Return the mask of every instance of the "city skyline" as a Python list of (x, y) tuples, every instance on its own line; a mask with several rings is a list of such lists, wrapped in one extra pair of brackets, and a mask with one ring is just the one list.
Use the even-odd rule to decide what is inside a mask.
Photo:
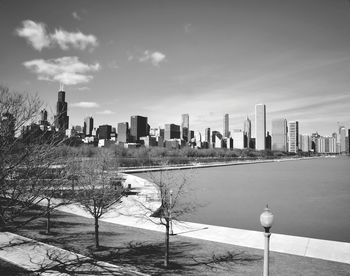
[(225, 113), (230, 115), (229, 129), (243, 129), (244, 118), (254, 118), (254, 105), (262, 101), (267, 107), (266, 129), (271, 130), (271, 120), (279, 118), (300, 122), (300, 133), (312, 133), (317, 131), (322, 135), (329, 135), (337, 130), (337, 122), (349, 128), (350, 79), (350, 38), (348, 28), (350, 21), (350, 5), (348, 1), (266, 1), (263, 6), (258, 0), (246, 2), (236, 1), (151, 1), (146, 4), (140, 1), (115, 2), (71, 1), (32, 2), (0, 1), (1, 26), (0, 65), (1, 83), (14, 90), (35, 93), (47, 104), (48, 118), (52, 122), (60, 83), (64, 83), (68, 105), (69, 125), (82, 125), (85, 117), (93, 116), (96, 125), (109, 124), (116, 127), (118, 122), (129, 121), (130, 116), (138, 114), (149, 118), (149, 125), (156, 127), (169, 123), (181, 124), (181, 114), (190, 114), (191, 130), (197, 130), (203, 133), (205, 128), (222, 131), (222, 119)]

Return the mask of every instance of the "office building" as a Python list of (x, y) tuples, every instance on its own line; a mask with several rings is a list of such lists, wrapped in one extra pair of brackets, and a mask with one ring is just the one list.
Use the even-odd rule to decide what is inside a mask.
[(244, 122), (244, 131), (243, 129), (244, 137), (244, 148), (248, 148), (250, 147), (251, 135), (251, 121), (248, 117), (248, 115), (246, 119)]
[(103, 125), (99, 126), (99, 139), (108, 140), (112, 139), (111, 138), (112, 126), (110, 125)]
[(148, 118), (143, 116), (135, 115), (136, 116), (131, 116), (130, 123), (130, 138), (131, 142), (135, 143), (139, 143), (140, 141), (140, 137), (144, 137), (149, 135), (149, 131)]
[(288, 151), (293, 153), (297, 153), (299, 149), (299, 128), (298, 121), (292, 121), (288, 123)]
[(183, 141), (189, 142), (190, 138), (189, 123), (189, 114), (182, 114), (181, 131), (181, 139), (185, 140)]
[(266, 119), (266, 106), (263, 104), (256, 104), (255, 107), (255, 149), (258, 150), (265, 150), (266, 146)]
[(124, 143), (128, 143), (129, 141), (129, 126), (128, 122), (121, 122), (123, 123), (118, 123), (117, 127), (118, 135), (118, 139), (117, 137), (118, 142)]
[(68, 105), (66, 101), (65, 103), (65, 92), (63, 91), (63, 87), (61, 87), (61, 91), (58, 92), (58, 99), (56, 107), (56, 114), (54, 117), (54, 124), (55, 128), (59, 131), (64, 132), (68, 129), (69, 123), (69, 116), (67, 116), (67, 111)]
[(272, 141), (272, 138), (269, 132), (270, 131), (267, 131), (265, 141), (265, 147), (267, 150), (271, 150), (271, 147), (272, 143), (271, 145)]
[(210, 128), (206, 128), (205, 131), (205, 142), (207, 142), (208, 146), (209, 148), (211, 144), (211, 130)]
[(240, 149), (244, 149), (244, 141), (245, 136), (243, 131), (239, 129), (234, 129), (232, 133), (233, 143), (233, 148)]
[(311, 137), (308, 135), (299, 135), (299, 144), (300, 144), (299, 148), (300, 148), (302, 152), (309, 152), (311, 149)]
[(227, 138), (230, 137), (229, 126), (229, 114), (225, 114), (224, 116), (223, 123), (223, 136)]
[(283, 118), (278, 118), (280, 119), (273, 119), (272, 122), (272, 131), (271, 136), (272, 150), (276, 151), (280, 151), (287, 152), (288, 148), (287, 147), (287, 120)]
[(93, 131), (94, 121), (92, 116), (88, 116), (90, 117), (86, 117), (84, 120), (83, 132), (85, 135), (85, 136), (89, 137), (93, 135)]
[(180, 139), (180, 133), (181, 135), (180, 127), (179, 125), (173, 124), (165, 124), (164, 137), (165, 141), (167, 140), (176, 139)]
[(224, 145), (223, 136), (219, 131), (212, 131), (211, 140), (213, 149), (214, 148), (223, 148)]
[(339, 140), (338, 140), (339, 142), (339, 153), (346, 153), (346, 130), (344, 126), (340, 126), (338, 132), (339, 136), (338, 134)]

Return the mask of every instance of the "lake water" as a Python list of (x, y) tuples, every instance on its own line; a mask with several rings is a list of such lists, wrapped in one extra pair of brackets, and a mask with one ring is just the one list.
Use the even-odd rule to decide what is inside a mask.
[[(323, 158), (315, 159), (242, 165), (195, 169), (185, 172), (190, 175), (190, 185), (193, 192), (193, 200), (204, 206), (199, 208), (196, 212), (184, 218), (184, 220), (201, 223), (245, 229), (263, 231), (259, 221), (259, 217), (267, 202), (275, 216), (275, 220), (270, 232), (323, 239), (350, 242), (350, 158), (346, 157), (339, 158)], [(148, 173), (136, 174), (144, 178), (149, 178)], [(179, 173), (175, 171), (171, 173)]]

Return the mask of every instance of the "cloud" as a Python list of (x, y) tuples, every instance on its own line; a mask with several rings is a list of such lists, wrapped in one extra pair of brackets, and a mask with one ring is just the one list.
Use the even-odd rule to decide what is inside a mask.
[(190, 22), (188, 25), (187, 23), (184, 27), (185, 33), (190, 33), (192, 29), (192, 25)]
[(69, 32), (62, 29), (55, 29), (55, 33), (48, 33), (46, 29), (46, 24), (39, 22), (37, 23), (30, 20), (26, 20), (22, 22), (23, 26), (15, 31), (18, 36), (25, 38), (30, 45), (36, 50), (40, 51), (44, 48), (54, 47), (57, 45), (63, 50), (67, 50), (71, 47), (77, 49), (84, 50), (89, 47), (92, 49), (98, 46), (98, 42), (96, 37), (92, 34), (86, 35), (79, 31), (75, 32)]
[(68, 32), (62, 29), (56, 29), (54, 34), (51, 34), (51, 39), (59, 45), (61, 49), (65, 50), (69, 49), (69, 46), (73, 46), (72, 47), (77, 49), (84, 50), (91, 45), (92, 49), (98, 45), (96, 37), (93, 35), (86, 35), (81, 32)]
[(90, 88), (85, 86), (86, 87), (80, 87), (76, 89), (80, 91), (85, 91), (90, 90)]
[(153, 52), (148, 51), (150, 50), (145, 50), (143, 54), (139, 59), (140, 62), (146, 62), (150, 61), (154, 66), (159, 66), (160, 63), (165, 61), (166, 55), (162, 53), (157, 51)]
[(37, 23), (33, 21), (30, 20), (26, 20), (22, 22), (23, 26), (22, 28), (18, 28), (16, 29), (16, 33), (17, 35), (26, 39), (28, 44), (29, 44), (35, 49), (39, 51), (40, 51), (44, 48), (49, 47), (51, 43), (51, 39), (49, 35), (47, 34), (46, 29), (46, 25), (43, 23)]
[(99, 104), (95, 102), (79, 102), (77, 103), (72, 103), (71, 106), (73, 107), (88, 108), (95, 108), (99, 107)]
[(72, 14), (73, 18), (77, 20), (81, 20), (81, 18), (75, 10), (73, 13), (72, 11)]
[(108, 63), (108, 67), (112, 69), (119, 69), (120, 68), (118, 64), (117, 65), (116, 61), (112, 61)]
[(103, 111), (97, 112), (98, 114), (105, 115), (115, 114), (116, 113), (110, 110), (105, 110)]
[(72, 57), (65, 57), (54, 59), (47, 59), (49, 60), (40, 59), (24, 62), (23, 65), (28, 69), (37, 74), (39, 80), (56, 81), (62, 83), (66, 85), (74, 85), (83, 83), (87, 83), (93, 79), (93, 76), (87, 73), (99, 71), (100, 67), (99, 63), (91, 64), (91, 65), (80, 62), (78, 57)]

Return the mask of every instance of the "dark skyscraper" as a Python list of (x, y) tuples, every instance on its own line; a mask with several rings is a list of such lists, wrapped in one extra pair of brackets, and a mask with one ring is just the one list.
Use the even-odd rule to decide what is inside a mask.
[(60, 90), (58, 93), (58, 100), (56, 108), (56, 114), (54, 117), (54, 121), (55, 128), (59, 130), (60, 131), (65, 131), (69, 126), (69, 116), (67, 116), (67, 102), (65, 102), (65, 91), (64, 93), (63, 88), (62, 86)]
[(118, 123), (118, 141), (124, 143), (128, 143), (129, 141), (129, 126), (128, 122), (124, 122), (122, 123)]
[(149, 134), (148, 118), (146, 117), (135, 115), (137, 116), (131, 116), (130, 129), (130, 134), (132, 142), (136, 143), (141, 141), (139, 140), (141, 139), (138, 138), (146, 136)]
[(179, 125), (171, 124), (165, 124), (165, 140), (176, 139), (180, 139), (180, 136), (181, 130)]
[(93, 117), (86, 117), (84, 120), (84, 124), (83, 131), (86, 137), (87, 136), (92, 136), (93, 126)]
[(110, 125), (103, 125), (99, 126), (99, 139), (101, 139), (110, 140), (111, 138), (112, 126)]
[(181, 134), (181, 138), (187, 142), (189, 141), (189, 114), (182, 114), (181, 130), (182, 136)]

